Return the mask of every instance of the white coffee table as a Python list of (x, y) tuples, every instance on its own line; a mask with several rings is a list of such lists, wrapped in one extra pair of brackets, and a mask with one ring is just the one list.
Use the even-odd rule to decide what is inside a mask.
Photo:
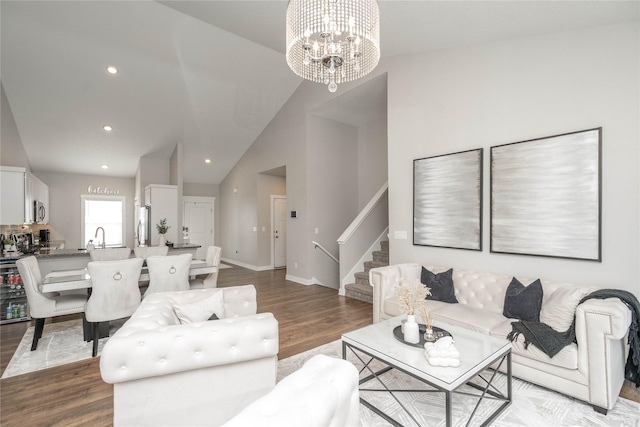
[[(424, 349), (406, 344), (394, 337), (393, 330), (400, 325), (401, 317), (396, 317), (342, 335), (342, 356), (346, 361), (349, 356), (356, 357), (364, 366), (361, 372), (368, 371), (369, 375), (360, 380), (361, 385), (375, 378), (384, 387), (380, 391), (389, 393), (416, 424), (420, 424), (396, 395), (402, 392), (442, 392), (445, 396), (445, 418), (447, 427), (452, 425), (452, 397), (460, 387), (467, 384), (481, 391), (472, 395), (478, 398), (476, 405), (469, 416), (469, 423), (473, 418), (480, 404), (485, 398), (501, 402), (499, 406), (481, 425), (488, 425), (512, 403), (511, 343), (504, 339), (437, 322), (435, 325), (449, 332), (454, 339), (455, 345), (461, 355), (459, 368), (431, 366), (424, 356)], [(433, 388), (428, 390), (393, 390), (385, 384), (384, 374), (394, 368), (417, 379)], [(491, 375), (490, 379), (485, 378), (483, 371), (496, 362), (507, 371), (506, 395), (493, 384), (497, 371), (486, 371)], [(360, 402), (395, 426), (400, 426), (400, 423), (362, 397)], [(386, 366), (381, 369), (372, 369), (371, 363), (376, 360)], [(468, 382), (475, 377), (481, 378), (483, 387)]]

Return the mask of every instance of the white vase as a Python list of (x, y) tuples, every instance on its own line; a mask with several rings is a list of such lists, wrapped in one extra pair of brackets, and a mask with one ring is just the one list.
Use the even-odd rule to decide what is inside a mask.
[(406, 342), (414, 344), (420, 342), (419, 335), (419, 327), (415, 319), (415, 315), (407, 315), (407, 320), (404, 326), (404, 339)]
[(166, 244), (166, 242), (164, 234), (159, 234), (158, 245), (159, 246), (165, 246)]

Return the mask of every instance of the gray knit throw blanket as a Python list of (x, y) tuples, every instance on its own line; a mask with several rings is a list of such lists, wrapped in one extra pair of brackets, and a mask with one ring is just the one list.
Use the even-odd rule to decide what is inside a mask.
[[(574, 320), (570, 328), (564, 332), (559, 332), (547, 325), (540, 322), (520, 321), (512, 323), (512, 330), (506, 337), (511, 341), (516, 340), (521, 333), (525, 337), (524, 345), (526, 349), (530, 343), (537, 347), (551, 358), (553, 357), (565, 347), (575, 341), (575, 315)], [(630, 325), (628, 342), (630, 349), (625, 367), (625, 378), (634, 383), (636, 387), (640, 387), (640, 303), (634, 295), (627, 291), (615, 289), (602, 289), (593, 292), (582, 299), (580, 303), (593, 298), (599, 299), (618, 298), (629, 307), (632, 313), (632, 320)]]

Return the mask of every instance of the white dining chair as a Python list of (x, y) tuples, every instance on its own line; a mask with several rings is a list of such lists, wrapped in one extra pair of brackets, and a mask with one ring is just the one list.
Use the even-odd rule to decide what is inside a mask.
[(92, 261), (105, 261), (124, 260), (130, 258), (131, 254), (131, 248), (108, 248), (106, 249), (94, 249), (89, 251), (90, 255)]
[(214, 266), (218, 269), (213, 273), (208, 274), (204, 279), (194, 279), (190, 280), (190, 289), (211, 288), (216, 288), (217, 286), (218, 271), (219, 269), (221, 258), (221, 248), (216, 246), (211, 246), (207, 248), (207, 252), (205, 260), (206, 265), (210, 266)]
[(191, 252), (186, 254), (163, 256), (151, 256), (146, 259), (149, 275), (149, 285), (144, 296), (157, 292), (178, 291), (190, 290), (189, 279), (189, 271), (192, 258)]
[(86, 320), (92, 325), (92, 336), (93, 346), (92, 355), (94, 358), (97, 354), (100, 333), (99, 328), (100, 322), (106, 322), (131, 316), (140, 304), (141, 295), (138, 283), (143, 262), (141, 258), (130, 258), (125, 260), (105, 261), (95, 261), (89, 262), (87, 268), (91, 277), (92, 291), (84, 309)]
[(22, 279), (27, 298), (29, 315), (35, 322), (35, 329), (31, 348), (31, 352), (37, 349), (38, 342), (42, 335), (46, 318), (54, 317), (64, 315), (80, 313), (84, 312), (87, 295), (73, 294), (67, 294), (63, 295), (51, 293), (47, 294), (41, 292), (40, 287), (42, 283), (42, 278), (37, 259), (34, 255), (16, 260), (17, 267)]
[(168, 253), (169, 247), (165, 245), (166, 246), (154, 246), (134, 247), (134, 253), (136, 258), (141, 258), (145, 260), (150, 256), (166, 256)]

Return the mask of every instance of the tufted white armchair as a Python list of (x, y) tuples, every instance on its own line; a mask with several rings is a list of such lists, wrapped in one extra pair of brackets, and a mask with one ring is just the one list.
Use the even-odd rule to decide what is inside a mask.
[(355, 427), (360, 425), (359, 414), (359, 374), (357, 368), (348, 361), (320, 354), (311, 358), (298, 370), (280, 381), (270, 393), (254, 402), (223, 426), (226, 427), (268, 426), (279, 427)]
[[(278, 323), (271, 313), (257, 314), (256, 291), (253, 285), (148, 294), (131, 318), (107, 341), (101, 354), (100, 369), (103, 381), (114, 384), (114, 426), (169, 426), (220, 425), (234, 416), (250, 403), (269, 392), (275, 386), (278, 348)], [(174, 304), (186, 305), (207, 298), (218, 292), (223, 292), (224, 318), (220, 320), (181, 324), (174, 311)]]

